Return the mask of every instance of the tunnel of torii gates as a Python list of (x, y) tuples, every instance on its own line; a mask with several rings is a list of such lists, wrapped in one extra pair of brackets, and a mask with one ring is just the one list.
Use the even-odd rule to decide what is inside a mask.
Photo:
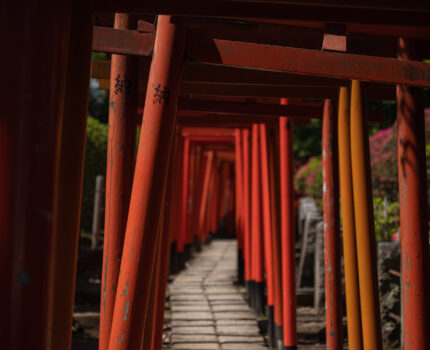
[[(292, 126), (313, 118), (322, 118), (325, 282), (327, 348), (339, 350), (343, 347), (341, 297), (341, 250), (339, 209), (342, 215), (348, 341), (349, 349), (382, 349), (381, 338), (367, 122), (381, 119), (381, 113), (366, 113), (366, 100), (397, 100), (403, 326), (403, 340), (405, 349), (430, 349), (428, 240), (423, 97), (423, 87), (430, 87), (430, 65), (422, 61), (428, 54), (430, 34), (430, 3), (418, 1), (352, 0), (248, 0), (174, 1), (98, 0), (83, 2), (45, 0), (40, 1), (3, 2), (0, 16), (2, 79), (0, 125), (0, 331), (1, 349), (70, 349), (88, 98), (90, 76), (99, 80), (100, 88), (110, 90), (104, 247), (100, 319), (100, 349), (161, 349), (165, 289), (170, 255), (176, 269), (184, 265), (189, 245), (205, 243), (209, 232), (216, 232), (221, 218), (233, 226), (239, 245), (239, 279), (245, 284), (254, 310), (262, 312), (267, 304), (273, 340), (279, 350), (297, 348), (295, 291), (294, 218)], [(91, 62), (92, 51), (109, 53), (111, 61)], [(137, 125), (141, 128), (139, 146), (135, 145)]]

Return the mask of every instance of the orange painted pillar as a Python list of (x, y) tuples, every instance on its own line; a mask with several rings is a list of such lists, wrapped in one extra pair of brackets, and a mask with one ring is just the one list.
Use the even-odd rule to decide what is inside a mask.
[(381, 349), (382, 345), (378, 285), (376, 259), (376, 243), (374, 229), (374, 221), (372, 199), (372, 189), (370, 171), (369, 143), (367, 125), (367, 119), (364, 114), (360, 83), (359, 81), (353, 80), (351, 87), (351, 121), (350, 125), (351, 139), (352, 178), (353, 182), (354, 203), (356, 234), (356, 238), (359, 279), (363, 339), (363, 345), (364, 349)]
[(250, 133), (248, 129), (242, 129), (242, 142), (243, 164), (243, 205), (244, 239), (244, 272), (245, 284), (248, 291), (248, 296), (250, 293), (250, 283), (252, 278), (251, 273), (251, 234), (250, 211), (250, 156), (249, 141)]
[[(148, 306), (147, 312), (145, 316), (144, 328), (144, 332), (140, 349), (151, 349), (153, 345), (155, 326), (155, 314), (157, 310), (158, 288), (158, 278), (160, 274), (160, 263), (161, 253), (160, 251), (161, 247), (162, 229), (163, 223), (160, 219), (159, 228), (159, 233), (158, 231), (156, 242), (154, 242), (154, 246), (155, 252), (153, 270), (150, 287), (149, 297), (151, 301)], [(164, 214), (163, 212), (161, 218), (163, 219)], [(164, 212), (164, 204), (162, 209)]]
[(204, 176), (204, 180), (202, 194), (199, 218), (199, 231), (202, 238), (202, 242), (205, 242), (206, 238), (206, 218), (208, 210), (208, 201), (210, 181), (211, 179), (213, 163), (214, 163), (214, 151), (208, 151), (207, 155), (206, 168)]
[(348, 344), (350, 350), (362, 350), (362, 345), (361, 317), (360, 310), (360, 299), (358, 281), (357, 252), (356, 247), (355, 222), (353, 196), (351, 162), (350, 127), (349, 93), (347, 87), (341, 87), (339, 94), (338, 119), (338, 145), (341, 206), (343, 234), (343, 247), (344, 261), (345, 283)]
[(186, 136), (184, 140), (183, 163), (182, 173), (181, 200), (181, 213), (180, 217), (181, 219), (179, 228), (178, 239), (178, 252), (180, 256), (185, 254), (185, 246), (187, 242), (187, 235), (188, 203), (189, 191), (190, 157), (190, 139)]
[(267, 288), (267, 316), (269, 324), (269, 335), (273, 344), (274, 340), (274, 314), (273, 316), (275, 299), (274, 293), (273, 256), (272, 251), (273, 247), (272, 236), (272, 230), (271, 203), (270, 193), (269, 172), (268, 154), (267, 135), (266, 124), (259, 124), (260, 132), (260, 143), (261, 165), (261, 184), (263, 224), (264, 246), (265, 269)]
[(92, 37), (94, 17), (89, 8), (82, 6), (77, 6), (72, 9), (72, 14), (66, 87), (61, 142), (56, 219), (56, 242), (55, 247), (53, 312), (51, 348), (56, 349), (70, 349), (71, 343), (76, 274), (82, 194), (87, 119), (92, 47)]
[(195, 144), (191, 143), (190, 146), (189, 156), (188, 185), (187, 208), (186, 213), (186, 245), (187, 255), (191, 258), (192, 247), (194, 243), (194, 235), (191, 229), (192, 211), (194, 205), (193, 198), (194, 189), (195, 183), (195, 171), (196, 161)]
[(53, 285), (56, 228), (54, 220), (57, 216), (56, 198), (58, 194), (58, 173), (62, 122), (66, 81), (66, 69), (71, 11), (71, 2), (46, 1), (42, 7), (31, 1), (22, 2), (3, 2), (0, 29), (2, 36), (2, 103), (0, 117), (0, 277), (2, 284), (0, 291), (0, 327), (1, 347), (5, 349), (46, 349), (50, 342), (52, 329)]
[(264, 313), (264, 307), (265, 303), (264, 298), (265, 287), (264, 282), (263, 245), (261, 210), (261, 174), (260, 147), (259, 124), (252, 124), (252, 156), (251, 193), (252, 197), (251, 204), (251, 249), (252, 255), (251, 259), (253, 288), (255, 289), (250, 293), (253, 293), (254, 309), (258, 315)]
[[(104, 238), (102, 273), (99, 336), (99, 349), (104, 350), (108, 349), (119, 272), (130, 199), (136, 141), (138, 83), (137, 58), (130, 56), (113, 54), (111, 61), (108, 140), (107, 155), (106, 188)], [(136, 25), (136, 19), (129, 15), (116, 13), (114, 27), (118, 29), (130, 29)]]
[[(183, 158), (182, 155), (184, 143), (183, 139), (177, 134), (175, 137), (175, 160), (174, 175), (173, 179), (174, 183), (172, 192), (173, 192), (172, 196), (176, 199), (171, 205), (174, 209), (172, 209), (172, 213), (173, 217), (169, 217), (170, 246), (171, 251), (170, 256), (169, 273), (176, 274), (182, 268), (180, 259), (177, 250), (178, 228), (180, 224), (180, 195), (182, 179), (181, 180), (182, 170), (181, 172)], [(170, 185), (168, 181), (167, 186), (168, 189)], [(177, 126), (178, 132), (180, 128)]]
[(193, 160), (192, 175), (192, 188), (190, 196), (191, 205), (189, 209), (189, 230), (191, 238), (191, 242), (195, 244), (197, 249), (200, 249), (200, 241), (197, 235), (197, 220), (198, 198), (200, 186), (200, 175), (202, 148), (201, 146), (196, 144), (192, 149), (194, 161)]
[(322, 126), (322, 156), (323, 178), (323, 198), (324, 220), (324, 245), (325, 279), (326, 321), (326, 344), (329, 349), (343, 349), (342, 321), (341, 263), (339, 216), (339, 189), (338, 162), (337, 121), (333, 109), (333, 105), (331, 100), (327, 99), (324, 102), (324, 108)]
[(279, 154), (279, 146), (277, 142), (276, 128), (272, 126), (269, 131), (268, 144), (268, 153), (270, 194), (272, 237), (273, 267), (274, 297), (274, 332), (272, 342), (272, 346), (276, 349), (283, 349), (283, 327), (282, 272), (281, 245), (280, 228), (280, 193)]
[(242, 154), (241, 130), (238, 127), (235, 131), (235, 231), (238, 244), (238, 252), (237, 250), (238, 258), (237, 262), (238, 270), (238, 280), (239, 284), (243, 284), (243, 227), (243, 218), (242, 207), (243, 193)]
[[(287, 117), (280, 117), (279, 122), (280, 148), (280, 188), (281, 198), (280, 202), (281, 206), (281, 238), (282, 270), (283, 313), (284, 346), (288, 349), (296, 349), (297, 344), (296, 323), (296, 301), (295, 278), (295, 233), (294, 214), (293, 191), (293, 178), (294, 170), (292, 130), (292, 119)], [(282, 103), (287, 103), (283, 98)]]
[[(429, 258), (428, 245), (429, 239), (427, 189), (429, 179), (426, 178), (425, 125), (423, 98), (423, 89), (397, 85), (398, 153), (399, 185), (400, 220), (401, 264), (402, 282), (403, 338), (403, 345), (405, 349), (430, 349), (429, 268)], [(399, 38), (398, 43), (398, 59), (421, 60), (420, 44), (410, 39)]]
[[(156, 277), (158, 278), (158, 284), (156, 306), (156, 311), (154, 317), (154, 330), (151, 350), (160, 350), (162, 346), (162, 340), (164, 321), (165, 298), (170, 260), (169, 262), (171, 244), (170, 243), (172, 234), (177, 228), (176, 223), (178, 212), (175, 205), (178, 201), (178, 194), (175, 190), (176, 185), (175, 180), (179, 162), (180, 153), (177, 150), (172, 153), (173, 158), (169, 167), (169, 173), (166, 188), (166, 200), (164, 210), (165, 214), (164, 215), (165, 220), (162, 226), (161, 251), (159, 273)], [(176, 137), (176, 143), (178, 143), (178, 137)]]
[(109, 346), (109, 350), (136, 348), (140, 346), (144, 328), (144, 318), (148, 309), (150, 285), (155, 252), (152, 244), (156, 240), (168, 165), (175, 125), (180, 75), (183, 59), (186, 29), (186, 20), (181, 18), (159, 15), (155, 43), (155, 48), (149, 76), (142, 128), (135, 170), (133, 185), (126, 231), (116, 298)]

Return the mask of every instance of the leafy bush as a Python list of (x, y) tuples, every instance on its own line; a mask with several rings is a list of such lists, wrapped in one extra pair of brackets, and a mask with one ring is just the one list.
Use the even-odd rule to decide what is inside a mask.
[(390, 240), (392, 236), (398, 229), (400, 221), (399, 214), (399, 202), (391, 202), (380, 197), (376, 197), (373, 199), (374, 215), (374, 219), (376, 239), (379, 241), (384, 240)]
[[(391, 127), (387, 128), (376, 133), (369, 138), (372, 182), (374, 201), (375, 231), (378, 240), (387, 240), (396, 232), (399, 225), (399, 208), (398, 199), (399, 195), (398, 178), (397, 125), (395, 122)], [(304, 195), (313, 197), (322, 209), (322, 165), (320, 157), (311, 157), (309, 161), (299, 168), (295, 176), (295, 191), (300, 195)], [(428, 193), (428, 200), (430, 200), (430, 109), (426, 109), (426, 153)], [(430, 215), (430, 204), (429, 206), (429, 217)], [(384, 198), (388, 198), (386, 203)]]
[(88, 116), (86, 141), (85, 162), (84, 173), (83, 192), (81, 216), (81, 231), (91, 232), (93, 211), (96, 175), (101, 175), (105, 176), (106, 172), (107, 148), (108, 127), (96, 119)]
[(309, 196), (315, 199), (321, 210), (322, 208), (322, 163), (320, 157), (313, 157), (308, 160), (308, 162), (299, 168), (295, 175), (295, 189), (296, 193), (300, 195)]

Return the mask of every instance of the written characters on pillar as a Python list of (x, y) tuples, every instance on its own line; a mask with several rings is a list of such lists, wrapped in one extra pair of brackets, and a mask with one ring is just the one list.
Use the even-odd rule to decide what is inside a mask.
[(159, 103), (160, 104), (164, 103), (166, 107), (169, 104), (170, 92), (167, 86), (163, 86), (160, 84), (153, 84), (153, 91), (154, 89), (153, 98), (153, 104)]
[(122, 94), (124, 93), (128, 95), (131, 93), (131, 84), (132, 84), (130, 79), (128, 79), (127, 74), (124, 75), (124, 79), (121, 79), (121, 75), (119, 73), (115, 79), (115, 87), (114, 85), (115, 90), (114, 91), (115, 95)]

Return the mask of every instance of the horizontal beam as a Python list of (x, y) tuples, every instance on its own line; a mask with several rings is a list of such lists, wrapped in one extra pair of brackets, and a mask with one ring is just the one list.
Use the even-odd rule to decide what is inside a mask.
[[(192, 115), (178, 113), (178, 123), (183, 126), (212, 126), (237, 127), (249, 127), (253, 123), (276, 123), (278, 119), (272, 116), (239, 115), (229, 115), (225, 114), (221, 115), (214, 114), (198, 115)], [(295, 118), (295, 124), (297, 119), (306, 123), (310, 120), (308, 119)]]
[(153, 46), (154, 34), (150, 33), (139, 33), (138, 31), (117, 29), (106, 27), (101, 27), (95, 26), (93, 33), (93, 51), (117, 54), (121, 54), (145, 56), (151, 55)]
[(430, 86), (430, 64), (412, 61), (406, 61), (389, 58), (363, 56), (351, 54), (275, 46), (220, 40), (201, 40), (189, 40), (186, 52), (187, 57), (191, 60), (202, 63), (217, 64), (269, 70), (274, 70), (307, 75), (314, 75), (353, 79), (391, 84), (399, 84), (425, 87)]
[(197, 112), (224, 113), (230, 114), (265, 115), (270, 115), (277, 116), (284, 115), (294, 117), (313, 118), (317, 118), (322, 115), (322, 107), (289, 105), (272, 104), (243, 102), (221, 101), (192, 99), (184, 97), (179, 99), (178, 108), (179, 113)]
[[(335, 86), (309, 86), (287, 85), (246, 84), (202, 83), (182, 82), (180, 91), (182, 95), (205, 96), (222, 96), (237, 97), (256, 98), (260, 97), (267, 98), (301, 98), (314, 99), (337, 98), (339, 89)], [(395, 100), (396, 96), (395, 87), (377, 84), (367, 84), (366, 92), (368, 100)], [(140, 81), (139, 84), (142, 88), (139, 98), (139, 105), (143, 106), (145, 99), (144, 93), (146, 85), (146, 81)], [(99, 79), (99, 89), (104, 90), (109, 90), (109, 79)], [(249, 69), (251, 76), (253, 71)], [(304, 80), (309, 77), (303, 76)], [(267, 72), (271, 74), (277, 72)]]
[(213, 136), (217, 137), (224, 136), (233, 137), (235, 136), (235, 132), (233, 128), (208, 127), (199, 127), (189, 126), (185, 126), (181, 128), (181, 136), (187, 137), (190, 136)]
[[(202, 83), (186, 83), (181, 83), (181, 93), (185, 95), (187, 94), (197, 96), (218, 96), (251, 97), (296, 98), (319, 99), (331, 98), (335, 99), (338, 95), (338, 88), (333, 86), (304, 86), (282, 85), (244, 84)], [(395, 87), (382, 85), (368, 84), (366, 90), (366, 95), (369, 100), (395, 100), (396, 96)]]
[[(322, 77), (306, 76), (282, 72), (275, 72), (247, 69), (238, 67), (220, 66), (201, 64), (197, 64), (187, 61), (184, 67), (182, 78), (182, 82), (191, 83), (197, 83), (195, 82), (205, 83), (209, 82), (214, 83), (249, 84), (283, 85), (304, 86), (348, 86), (348, 80), (344, 79)], [(92, 77), (98, 79), (110, 79), (110, 61), (92, 61)], [(139, 79), (147, 81), (150, 65), (150, 59), (142, 56), (139, 60)]]
[[(168, 14), (181, 16), (200, 17), (235, 18), (271, 19), (305, 21), (312, 21), (324, 23), (358, 23), (383, 25), (429, 26), (428, 15), (421, 10), (408, 11), (379, 9), (375, 8), (370, 9), (355, 7), (345, 8), (313, 5), (312, 8), (298, 4), (269, 2), (241, 1), (228, 1), (218, 0), (214, 1), (186, 0), (181, 1), (161, 0), (157, 1), (125, 0), (95, 0), (94, 4), (96, 12), (131, 12), (145, 14)], [(408, 3), (404, 3), (404, 7), (408, 8)]]

